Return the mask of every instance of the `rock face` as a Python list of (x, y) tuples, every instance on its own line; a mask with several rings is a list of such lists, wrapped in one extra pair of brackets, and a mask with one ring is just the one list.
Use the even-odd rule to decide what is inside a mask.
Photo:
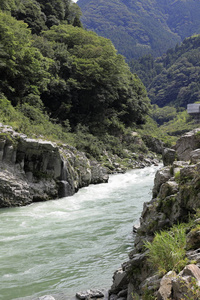
[(80, 188), (88, 185), (92, 183), (108, 182), (108, 176), (106, 170), (99, 164), (95, 161), (90, 161), (85, 155), (74, 148), (64, 144), (60, 147), (55, 143), (38, 139), (31, 139), (24, 135), (16, 132), (10, 127), (0, 124), (0, 207), (20, 206), (29, 204), (33, 202), (49, 200), (72, 195)]
[[(123, 298), (128, 300), (137, 299), (143, 299), (145, 293), (150, 292), (156, 299), (163, 300), (200, 299), (200, 218), (195, 221), (197, 226), (189, 231), (187, 235), (186, 249), (189, 251), (186, 254), (189, 262), (196, 262), (196, 264), (189, 264), (178, 276), (173, 270), (163, 277), (158, 275), (150, 266), (147, 259), (147, 251), (144, 247), (144, 241), (152, 241), (156, 232), (168, 229), (175, 224), (183, 222), (188, 222), (191, 216), (195, 214), (200, 208), (200, 128), (188, 133), (179, 139), (174, 149), (164, 149), (163, 153), (165, 166), (158, 171), (155, 177), (152, 200), (144, 205), (140, 220), (140, 225), (137, 231), (134, 244), (134, 250), (130, 253), (128, 262), (122, 264), (122, 270), (119, 277), (118, 275), (113, 277), (114, 281), (110, 291), (110, 298), (121, 299), (120, 293), (126, 289), (127, 293)], [(123, 286), (121, 283), (120, 278), (123, 278)]]
[(177, 155), (178, 160), (186, 160), (186, 161), (190, 159), (190, 155), (191, 151), (196, 149), (200, 148), (200, 128), (199, 128), (187, 133), (180, 138), (177, 142), (175, 148)]
[(163, 158), (163, 162), (164, 166), (172, 164), (175, 160), (176, 156), (176, 151), (173, 149), (166, 148), (164, 149), (163, 150), (162, 154)]
[(154, 137), (148, 135), (144, 135), (142, 138), (145, 144), (148, 148), (149, 149), (155, 153), (160, 154), (162, 154), (163, 148), (163, 142), (162, 142), (158, 139)]

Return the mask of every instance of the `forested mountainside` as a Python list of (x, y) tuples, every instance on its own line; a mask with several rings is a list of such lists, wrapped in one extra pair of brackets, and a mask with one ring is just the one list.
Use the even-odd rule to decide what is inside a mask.
[(148, 89), (148, 93), (152, 103), (162, 107), (168, 105), (172, 105), (178, 107), (186, 107), (188, 103), (193, 103), (200, 100), (200, 89), (199, 85), (200, 67), (200, 35), (196, 35), (189, 38), (186, 38), (180, 46), (177, 46), (173, 49), (169, 49), (163, 57), (156, 59), (149, 55), (143, 57), (138, 60), (131, 60), (131, 71), (136, 72)]
[(72, 25), (81, 27), (82, 25), (79, 18), (81, 14), (79, 6), (75, 3), (70, 0), (53, 0), (55, 1), (49, 0), (50, 1), (42, 0), (24, 0), (26, 1), (18, 0), (1, 0), (0, 7), (3, 11), (7, 12), (11, 12), (14, 17), (19, 20), (23, 20), (28, 24), (31, 29), (32, 33), (39, 34), (42, 30), (46, 30), (54, 25), (58, 25), (64, 21), (68, 24), (72, 24)]
[(68, 0), (31, 1), (27, 0), (2, 0), (0, 6), (0, 121), (12, 125), (15, 129), (30, 135), (43, 135), (67, 142), (69, 141), (75, 146), (95, 156), (102, 154), (103, 150), (121, 153), (123, 136), (129, 132), (129, 136), (135, 125), (143, 123), (150, 105), (145, 88), (137, 76), (132, 74), (122, 56), (118, 54), (110, 40), (100, 37), (95, 33), (84, 30), (79, 19), (80, 11), (76, 4)]
[(195, 34), (200, 33), (200, 21), (199, 17), (200, 11), (200, 4), (199, 0), (149, 0), (99, 0), (77, 0), (83, 14), (82, 21), (85, 27), (96, 32), (102, 36), (111, 39), (118, 51), (128, 59), (141, 57), (146, 54), (151, 54), (156, 57), (162, 54), (185, 38)]

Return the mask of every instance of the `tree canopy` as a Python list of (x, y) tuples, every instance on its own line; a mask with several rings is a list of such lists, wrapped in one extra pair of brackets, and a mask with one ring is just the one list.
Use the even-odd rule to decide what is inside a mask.
[(46, 1), (42, 0), (2, 0), (0, 3), (0, 9), (4, 11), (10, 12), (17, 20), (24, 20), (28, 25), (32, 32), (38, 34), (43, 30), (47, 30), (49, 28), (54, 25), (58, 25), (64, 21), (68, 24), (71, 24), (75, 26), (81, 27), (83, 25), (80, 21), (81, 12), (79, 6), (75, 3), (70, 0), (50, 0)]
[(193, 103), (200, 100), (200, 89), (199, 85), (200, 67), (200, 34), (192, 37), (185, 39), (183, 43), (179, 46), (178, 45), (173, 49), (168, 50), (166, 56), (160, 59), (158, 63), (155, 60), (155, 68), (157, 64), (161, 64), (160, 73), (153, 79), (148, 88), (149, 92), (149, 96), (152, 102), (162, 107), (169, 104), (175, 105), (177, 107), (187, 107), (187, 103)]
[[(138, 76), (132, 74), (123, 57), (119, 55), (110, 40), (100, 37), (96, 33), (87, 31), (80, 26), (74, 24), (77, 13), (70, 1), (58, 0), (56, 6), (54, 1), (22, 1), (10, 1), (10, 6), (4, 11), (0, 10), (0, 93), (2, 97), (6, 97), (16, 108), (30, 119), (37, 120), (35, 109), (48, 115), (52, 122), (61, 124), (65, 128), (76, 131), (79, 125), (86, 126), (91, 134), (103, 135), (107, 132), (119, 136), (126, 127), (143, 123), (150, 106), (146, 91)], [(48, 22), (40, 22), (44, 16), (54, 16), (59, 19), (59, 24), (55, 24), (48, 29)], [(19, 17), (23, 4), (26, 9), (22, 20), (18, 20), (7, 11)], [(35, 20), (32, 26), (28, 19), (33, 21), (33, 18), (28, 18), (27, 9), (35, 13)], [(66, 7), (71, 7), (68, 15)], [(15, 7), (16, 2), (19, 6)]]
[(173, 47), (187, 37), (200, 32), (200, 21), (199, 17), (200, 9), (200, 4), (199, 0), (153, 0), (131, 0), (127, 1), (121, 0), (80, 0), (76, 3), (81, 7), (83, 15), (81, 19), (85, 27), (96, 32), (100, 35), (111, 39), (118, 51), (128, 59), (137, 58), (147, 54), (152, 54), (155, 58), (166, 52), (169, 48)]

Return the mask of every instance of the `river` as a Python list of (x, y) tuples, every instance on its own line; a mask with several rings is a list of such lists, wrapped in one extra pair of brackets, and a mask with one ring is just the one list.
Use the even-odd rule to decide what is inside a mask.
[(148, 167), (143, 169), (132, 170), (124, 174), (111, 175), (108, 184), (92, 185), (82, 189), (73, 196), (46, 202), (35, 203), (27, 207), (0, 209), (0, 224), (1, 228), (0, 245), (0, 299), (4, 300), (23, 299), (33, 299), (46, 294), (60, 295), (60, 299), (66, 295), (69, 300), (78, 292), (90, 288), (109, 288), (112, 283), (113, 272), (120, 267), (121, 263), (127, 260), (129, 251), (133, 248), (134, 236), (132, 232), (133, 224), (138, 223), (144, 202), (151, 200), (151, 191), (155, 173), (158, 167)]

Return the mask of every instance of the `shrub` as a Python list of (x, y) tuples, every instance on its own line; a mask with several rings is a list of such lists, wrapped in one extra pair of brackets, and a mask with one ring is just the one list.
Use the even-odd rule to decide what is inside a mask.
[(155, 237), (152, 243), (148, 242), (145, 243), (145, 247), (149, 250), (148, 256), (148, 260), (150, 264), (153, 268), (157, 269), (161, 273), (165, 273), (172, 270), (179, 272), (187, 263), (187, 259), (185, 258), (186, 234), (186, 228), (184, 224), (178, 225), (172, 227), (170, 231), (161, 231), (160, 233), (156, 233)]

